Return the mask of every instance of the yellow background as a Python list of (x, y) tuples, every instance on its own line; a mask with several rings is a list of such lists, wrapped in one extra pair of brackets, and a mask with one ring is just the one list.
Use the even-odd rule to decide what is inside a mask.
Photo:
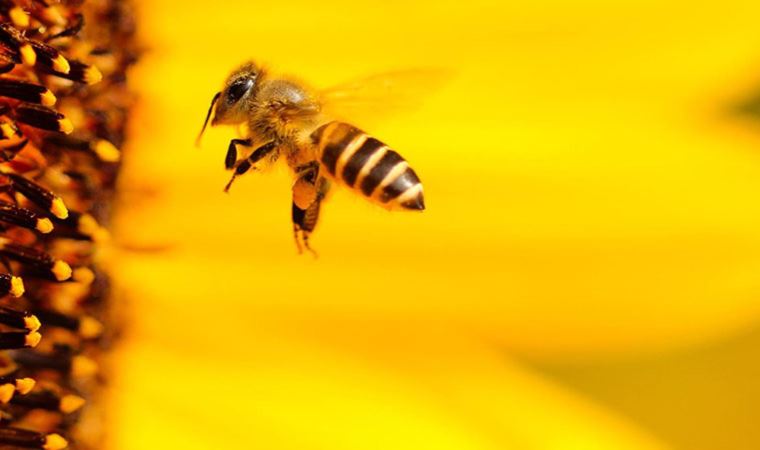
[[(454, 2), (245, 1), (181, 2), (163, 0), (139, 3), (141, 37), (148, 50), (130, 80), (140, 99), (125, 156), (121, 204), (114, 232), (122, 249), (110, 262), (130, 309), (130, 329), (113, 374), (111, 440), (114, 448), (261, 449), (758, 449), (760, 280), (760, 145), (755, 121), (735, 113), (736, 106), (755, 94), (760, 74), (759, 6), (726, 0), (708, 8), (689, 2), (622, 1)], [(403, 153), (423, 179), (428, 209), (423, 214), (388, 213), (343, 190), (330, 197), (312, 241), (321, 258), (296, 255), (290, 225), (290, 180), (285, 170), (245, 175), (224, 195), (223, 157), (233, 129), (210, 129), (200, 150), (192, 145), (210, 100), (232, 68), (250, 58), (323, 87), (375, 73), (414, 67), (438, 67), (454, 74), (442, 88), (426, 96), (420, 109), (379, 122), (367, 130)]]

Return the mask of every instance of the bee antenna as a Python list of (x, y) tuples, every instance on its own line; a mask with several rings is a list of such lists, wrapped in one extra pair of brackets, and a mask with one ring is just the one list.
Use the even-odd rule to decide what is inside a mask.
[(199, 147), (202, 136), (206, 128), (212, 113), (214, 107), (222, 92), (217, 92), (214, 96), (209, 107), (203, 126), (195, 141), (195, 147)]

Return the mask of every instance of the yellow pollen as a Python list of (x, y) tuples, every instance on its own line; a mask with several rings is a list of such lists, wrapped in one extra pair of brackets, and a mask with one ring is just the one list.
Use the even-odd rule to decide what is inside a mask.
[(86, 84), (91, 85), (95, 84), (101, 81), (103, 77), (99, 69), (95, 66), (91, 66), (84, 70), (84, 80)]
[(79, 329), (79, 334), (83, 337), (89, 339), (97, 337), (101, 335), (103, 331), (103, 325), (97, 320), (89, 316), (86, 316), (81, 319)]
[(50, 212), (56, 217), (60, 219), (66, 219), (68, 216), (68, 210), (63, 201), (60, 197), (56, 197), (53, 201), (50, 208)]
[(52, 64), (53, 69), (58, 72), (65, 74), (68, 74), (70, 71), (70, 65), (66, 58), (61, 55), (59, 55), (53, 59)]
[(15, 392), (15, 386), (12, 384), (4, 384), (0, 386), (0, 403), (6, 404), (10, 401), (13, 396)]
[(61, 450), (67, 448), (68, 444), (67, 440), (57, 433), (53, 433), (46, 436), (45, 442), (43, 445), (43, 449), (48, 450)]
[(42, 218), (37, 220), (36, 229), (40, 232), (44, 234), (50, 233), (53, 229), (53, 224), (51, 220), (47, 218)]
[(31, 315), (24, 318), (25, 325), (26, 326), (24, 327), (30, 331), (37, 331), (41, 327), (41, 323), (38, 318), (34, 315)]
[(56, 96), (49, 90), (47, 90), (41, 94), (41, 104), (49, 107), (55, 105), (55, 104), (57, 100)]
[(14, 128), (8, 123), (3, 122), (5, 123), (0, 123), (0, 131), (5, 138), (10, 138), (16, 135), (16, 132)]
[(13, 297), (19, 297), (24, 294), (25, 290), (24, 286), (23, 281), (20, 277), (12, 276), (11, 279), (11, 285), (10, 292)]
[(20, 6), (15, 6), (8, 11), (9, 17), (14, 25), (18, 28), (26, 28), (30, 25), (29, 17), (25, 11)]
[(40, 333), (36, 331), (33, 331), (26, 335), (25, 340), (25, 345), (30, 348), (32, 348), (36, 347), (39, 343), (42, 337)]
[(100, 228), (98, 223), (92, 215), (86, 213), (81, 215), (78, 224), (78, 231), (83, 234), (89, 236), (96, 232)]
[(102, 161), (109, 162), (115, 162), (119, 161), (120, 157), (120, 152), (114, 145), (109, 142), (105, 140), (100, 140), (95, 143), (94, 150), (97, 155)]
[(74, 128), (72, 123), (69, 119), (64, 117), (58, 120), (59, 125), (59, 129), (62, 133), (66, 134), (70, 134), (73, 130)]
[(71, 277), (72, 273), (72, 269), (69, 264), (61, 260), (56, 260), (51, 270), (57, 281), (63, 281), (67, 280)]
[(36, 63), (37, 55), (33, 48), (30, 44), (25, 44), (20, 47), (20, 52), (22, 61), (25, 65), (30, 66), (34, 66)]
[(35, 380), (31, 378), (21, 378), (16, 380), (16, 390), (22, 395), (29, 393), (33, 389), (36, 384)]
[(85, 399), (79, 396), (75, 395), (66, 395), (61, 398), (59, 408), (61, 412), (68, 414), (76, 411), (82, 407), (85, 403)]

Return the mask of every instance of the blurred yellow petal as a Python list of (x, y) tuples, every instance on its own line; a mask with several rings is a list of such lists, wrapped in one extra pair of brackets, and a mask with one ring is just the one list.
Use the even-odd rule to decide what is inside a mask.
[(760, 404), (760, 392), (757, 388), (757, 374), (760, 369), (760, 328), (756, 326), (753, 330), (743, 331), (725, 339), (665, 353), (616, 355), (612, 358), (597, 357), (586, 360), (543, 361), (534, 364), (536, 368), (567, 388), (587, 396), (636, 422), (675, 448), (686, 448), (694, 450), (711, 450), (717, 448), (754, 449), (760, 441), (755, 405)]
[[(501, 352), (442, 329), (418, 329), (385, 322), (338, 327), (291, 327), (269, 315), (252, 316), (224, 300), (215, 303), (216, 311), (227, 311), (226, 315), (209, 314), (209, 307), (176, 297), (169, 305), (152, 305), (147, 295), (133, 306), (152, 312), (136, 321), (131, 342), (120, 354), (118, 398), (122, 431), (117, 440), (120, 449), (167, 446), (187, 448), (362, 449), (499, 449), (503, 448), (580, 449), (658, 449), (666, 447), (624, 420), (546, 382), (507, 360)], [(202, 324), (202, 328), (178, 327), (167, 334), (167, 317), (183, 324)]]
[[(505, 356), (506, 350), (549, 360), (610, 353), (622, 357), (704, 342), (736, 331), (758, 319), (760, 227), (757, 138), (725, 121), (725, 107), (752, 79), (744, 74), (758, 56), (754, 5), (737, 1), (707, 7), (679, 2), (535, 2), (523, 5), (480, 0), (473, 3), (387, 2), (379, 10), (351, 2), (260, 4), (240, 0), (215, 6), (161, 2), (144, 5), (141, 23), (152, 50), (133, 75), (143, 95), (121, 181), (123, 211), (114, 231), (123, 248), (159, 250), (152, 254), (121, 255), (113, 270), (134, 301), (133, 332), (119, 365), (119, 447), (245, 448), (630, 449), (667, 448), (646, 430), (601, 405), (605, 398), (586, 398), (547, 381)], [(295, 255), (290, 226), (290, 178), (283, 171), (243, 176), (228, 196), (221, 191), (229, 176), (221, 164), (232, 130), (210, 130), (200, 151), (192, 146), (210, 99), (229, 69), (250, 57), (324, 87), (387, 69), (442, 66), (457, 76), (420, 110), (369, 130), (405, 154), (424, 180), (428, 210), (422, 215), (388, 214), (341, 190), (329, 200), (312, 242), (322, 255), (318, 261)]]

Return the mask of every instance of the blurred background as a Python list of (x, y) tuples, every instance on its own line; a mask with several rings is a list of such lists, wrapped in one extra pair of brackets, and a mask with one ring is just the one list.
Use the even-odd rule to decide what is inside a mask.
[[(132, 310), (130, 333), (122, 347), (112, 391), (112, 448), (260, 449), (754, 449), (759, 447), (760, 357), (760, 45), (757, 3), (728, 1), (708, 7), (689, 2), (629, 1), (442, 2), (256, 1), (183, 2), (139, 1), (140, 30), (147, 51), (131, 78), (140, 99), (126, 153), (116, 237), (130, 250), (113, 259), (113, 270)], [(423, 214), (389, 213), (340, 188), (326, 203), (312, 242), (321, 258), (296, 255), (290, 223), (290, 176), (284, 169), (241, 177), (226, 195), (223, 160), (233, 129), (211, 129), (199, 150), (192, 145), (209, 103), (230, 70), (249, 58), (322, 88), (385, 71), (435, 67), (453, 74), (440, 88), (419, 94), (421, 107), (376, 121), (355, 120), (406, 157), (424, 181), (427, 209)]]

